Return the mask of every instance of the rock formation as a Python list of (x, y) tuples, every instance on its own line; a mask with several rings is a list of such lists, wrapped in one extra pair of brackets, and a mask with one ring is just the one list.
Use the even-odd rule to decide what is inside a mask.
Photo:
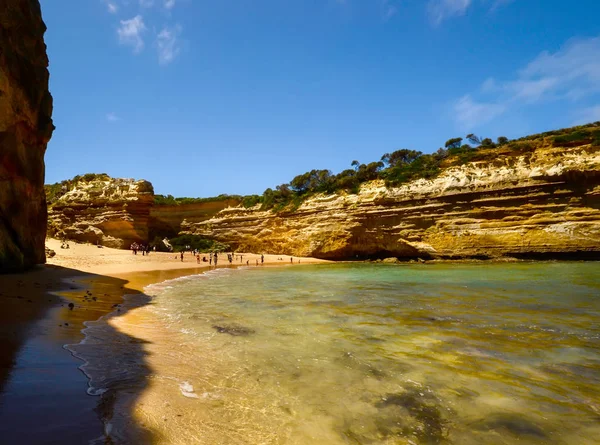
[(150, 211), (154, 198), (153, 185), (144, 180), (116, 179), (103, 175), (85, 175), (81, 178), (76, 178), (70, 186), (65, 185), (61, 196), (51, 202), (49, 209), (49, 235), (63, 239), (67, 239), (119, 248), (128, 248), (132, 242), (146, 243), (148, 238), (148, 226)]
[(240, 207), (225, 209), (208, 221), (183, 225), (184, 232), (204, 236), (228, 243), (240, 251), (264, 252), (333, 259), (400, 257), (411, 258), (495, 258), (505, 256), (525, 258), (600, 258), (600, 147), (586, 146), (559, 148), (546, 147), (527, 154), (506, 154), (500, 149), (487, 161), (473, 162), (445, 169), (433, 180), (420, 179), (396, 188), (386, 188), (381, 180), (363, 184), (358, 194), (317, 195), (307, 200), (296, 210), (278, 213)]
[(140, 180), (112, 178), (104, 174), (86, 174), (61, 183), (48, 186), (49, 214), (48, 225), (49, 235), (59, 238), (102, 245), (117, 248), (128, 248), (133, 242), (145, 244), (157, 237), (174, 237), (180, 232), (182, 222), (196, 223), (210, 218), (228, 206), (238, 206), (240, 199), (219, 199), (175, 205), (155, 205), (153, 186), (148, 181)]
[(46, 28), (42, 20), (40, 6), (38, 0), (12, 0), (0, 2), (0, 271), (20, 270), (45, 261), (46, 207), (44, 188), (44, 154), (54, 128), (51, 118), (52, 110), (52, 98), (48, 90), (48, 60), (43, 36)]
[(228, 207), (234, 207), (240, 204), (240, 199), (231, 198), (227, 199), (174, 205), (155, 205), (150, 209), (149, 231), (151, 240), (157, 236), (162, 237), (166, 236), (170, 238), (177, 235), (181, 230), (181, 224), (184, 222), (192, 224), (204, 221), (210, 219), (220, 211)]

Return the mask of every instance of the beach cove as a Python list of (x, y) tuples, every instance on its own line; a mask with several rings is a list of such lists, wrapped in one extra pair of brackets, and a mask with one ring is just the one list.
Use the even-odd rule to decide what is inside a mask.
[[(100, 249), (93, 245), (70, 243), (70, 249), (61, 249), (59, 240), (49, 239), (46, 245), (57, 252), (56, 256), (48, 259), (48, 265), (38, 267), (24, 274), (0, 275), (0, 397), (0, 442), (5, 443), (81, 444), (104, 435), (104, 426), (100, 419), (110, 415), (111, 403), (99, 405), (100, 398), (87, 395), (88, 379), (78, 368), (83, 363), (64, 348), (64, 344), (75, 344), (83, 340), (84, 322), (96, 320), (112, 312), (119, 316), (124, 295), (140, 293), (146, 285), (208, 270), (208, 266), (200, 265), (188, 253), (183, 262), (173, 254), (153, 253), (148, 257), (133, 254), (129, 251), (106, 248)], [(265, 265), (280, 264), (279, 256), (265, 254)], [(249, 254), (243, 257), (254, 262), (261, 256)], [(227, 267), (224, 256), (218, 268)], [(308, 264), (312, 259), (300, 259)], [(69, 302), (75, 306), (72, 311), (69, 307)]]
[[(183, 264), (171, 254), (153, 254), (141, 261), (129, 252), (74, 244), (56, 263), (24, 275), (3, 278), (3, 300), (10, 314), (22, 314), (2, 334), (13, 339), (13, 350), (3, 350), (4, 364), (12, 355), (13, 365), (4, 366), (3, 390), (0, 399), (0, 437), (34, 443), (103, 443), (106, 434), (116, 443), (400, 443), (536, 443), (594, 444), (600, 408), (597, 377), (600, 364), (600, 344), (597, 263), (548, 263), (356, 264), (312, 265), (292, 267), (278, 256), (265, 256), (266, 264), (281, 264), (289, 267), (198, 268), (189, 253)], [(126, 274), (115, 273), (133, 266), (137, 271)], [(95, 275), (85, 269), (105, 270)], [(164, 270), (143, 270), (146, 265)], [(38, 308), (36, 312), (24, 312), (24, 308)]]

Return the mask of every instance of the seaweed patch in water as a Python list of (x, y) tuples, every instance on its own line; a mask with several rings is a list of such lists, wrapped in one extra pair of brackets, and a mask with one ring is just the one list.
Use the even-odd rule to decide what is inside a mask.
[(223, 333), (228, 334), (234, 336), (248, 336), (256, 332), (254, 330), (246, 327), (235, 325), (213, 325), (212, 327), (217, 330), (218, 333)]
[(516, 436), (524, 436), (522, 435), (534, 436), (540, 438), (547, 438), (546, 433), (539, 427), (531, 421), (523, 417), (522, 414), (496, 413), (477, 423), (476, 428), (482, 430), (502, 430), (510, 433)]
[[(407, 411), (410, 415), (418, 423), (411, 427), (412, 433), (418, 438), (421, 443), (432, 444), (439, 444), (446, 441), (446, 427), (447, 421), (442, 418), (439, 408), (433, 404), (436, 398), (417, 388), (411, 388), (402, 393), (386, 395), (384, 399), (376, 404), (376, 407), (383, 411), (396, 408), (400, 408)], [(383, 425), (380, 418), (380, 431), (385, 434), (385, 428), (382, 430)], [(399, 417), (402, 417), (399, 412)]]

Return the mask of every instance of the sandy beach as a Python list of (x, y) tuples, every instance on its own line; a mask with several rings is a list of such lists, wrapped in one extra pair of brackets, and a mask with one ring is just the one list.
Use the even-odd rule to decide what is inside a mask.
[[(64, 344), (78, 344), (83, 338), (84, 322), (96, 320), (109, 313), (118, 310), (124, 295), (138, 293), (147, 285), (182, 276), (200, 273), (210, 268), (208, 263), (200, 263), (189, 253), (185, 254), (183, 263), (178, 254), (153, 252), (148, 256), (134, 255), (129, 251), (70, 242), (70, 249), (61, 249), (61, 241), (48, 239), (46, 245), (57, 253), (45, 266), (39, 266), (26, 273), (0, 276), (0, 443), (80, 444), (103, 435), (103, 426), (99, 417), (110, 415), (110, 405), (97, 406), (101, 398), (86, 395), (87, 378), (78, 368), (81, 362), (64, 349)], [(218, 268), (232, 267), (260, 264), (260, 254), (243, 253), (229, 266), (226, 254), (220, 255)], [(291, 265), (289, 256), (264, 254), (264, 266)], [(326, 263), (319, 259), (293, 257), (293, 264)]]

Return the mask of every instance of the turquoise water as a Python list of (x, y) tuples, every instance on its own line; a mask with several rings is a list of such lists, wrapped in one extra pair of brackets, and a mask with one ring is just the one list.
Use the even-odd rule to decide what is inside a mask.
[(276, 268), (221, 269), (148, 287), (154, 303), (120, 319), (120, 329), (131, 329), (149, 343), (150, 365), (155, 373), (145, 398), (141, 398), (136, 413), (166, 443), (403, 444), (600, 444), (600, 263), (513, 263), (503, 264), (297, 266)]

